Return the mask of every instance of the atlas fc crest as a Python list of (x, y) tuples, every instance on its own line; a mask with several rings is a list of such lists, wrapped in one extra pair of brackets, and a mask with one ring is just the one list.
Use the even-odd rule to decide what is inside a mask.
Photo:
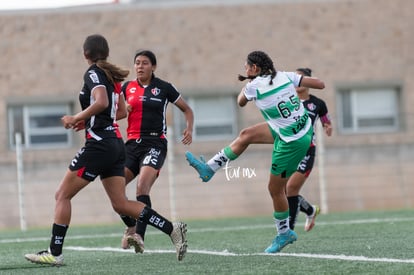
[(160, 94), (161, 90), (158, 88), (153, 88), (152, 90), (151, 88), (151, 92), (154, 96), (158, 96)]
[(307, 109), (311, 111), (314, 111), (316, 109), (316, 105), (313, 103), (308, 103), (307, 105)]

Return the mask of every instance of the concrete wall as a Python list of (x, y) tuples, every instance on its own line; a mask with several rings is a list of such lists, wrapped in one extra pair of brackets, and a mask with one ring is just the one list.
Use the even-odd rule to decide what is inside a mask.
[[(411, 183), (414, 160), (413, 154), (414, 120), (410, 108), (414, 102), (414, 91), (413, 18), (414, 2), (409, 0), (377, 0), (339, 1), (281, 1), (253, 4), (167, 6), (125, 5), (26, 12), (0, 12), (0, 41), (1, 63), (0, 112), (4, 127), (0, 127), (0, 170), (2, 177), (0, 188), (0, 227), (19, 227), (18, 195), (15, 160), (15, 152), (8, 148), (8, 134), (6, 109), (8, 102), (15, 101), (73, 98), (76, 103), (82, 75), (87, 66), (82, 54), (82, 44), (86, 36), (92, 33), (104, 34), (111, 45), (110, 62), (132, 69), (132, 57), (137, 48), (150, 48), (157, 54), (158, 62), (157, 76), (174, 83), (184, 95), (198, 95), (206, 92), (237, 94), (242, 84), (236, 80), (237, 73), (243, 73), (244, 58), (251, 50), (262, 49), (273, 57), (277, 70), (293, 70), (300, 66), (309, 66), (326, 84), (325, 91), (314, 93), (327, 102), (333, 122), (337, 125), (336, 100), (336, 88), (346, 85), (398, 83), (403, 88), (401, 110), (403, 129), (395, 133), (368, 135), (342, 135), (335, 130), (331, 138), (325, 139), (324, 172), (327, 188), (329, 212), (414, 207), (414, 187)], [(254, 168), (256, 176), (252, 178), (240, 176), (227, 181), (225, 172), (219, 172), (209, 184), (199, 183), (194, 171), (184, 162), (184, 152), (188, 150), (210, 157), (231, 140), (210, 142), (195, 142), (187, 148), (177, 142), (169, 152), (175, 159), (172, 164), (166, 164), (152, 192), (154, 208), (167, 216), (185, 218), (201, 218), (258, 215), (271, 215), (272, 211), (267, 186), (271, 147), (266, 145), (252, 145), (243, 156), (232, 164), (235, 169)], [(69, 161), (82, 143), (83, 136), (76, 134), (78, 144), (70, 149), (24, 150), (24, 199), (25, 213), (29, 227), (47, 225), (52, 221), (54, 202), (53, 195)], [(100, 182), (93, 182), (74, 199), (73, 223), (113, 222), (119, 220), (112, 210)], [(303, 192), (312, 202), (320, 203), (319, 170), (316, 166)], [(253, 105), (240, 110), (240, 129), (263, 120)], [(175, 184), (176, 214), (171, 211), (169, 182)], [(133, 196), (134, 188), (132, 183), (127, 192)], [(168, 177), (168, 169), (173, 169), (173, 178)]]

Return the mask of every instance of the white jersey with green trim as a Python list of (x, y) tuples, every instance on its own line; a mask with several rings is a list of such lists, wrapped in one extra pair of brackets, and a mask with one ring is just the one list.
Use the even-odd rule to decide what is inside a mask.
[(283, 140), (287, 142), (296, 140), (305, 135), (311, 126), (311, 120), (306, 110), (297, 95), (295, 88), (299, 86), (302, 79), (302, 76), (293, 72), (286, 72), (278, 71), (273, 81), (273, 84), (269, 85), (271, 76), (257, 77), (250, 82), (246, 84), (244, 93), (248, 101), (254, 100), (268, 124), (279, 136)]

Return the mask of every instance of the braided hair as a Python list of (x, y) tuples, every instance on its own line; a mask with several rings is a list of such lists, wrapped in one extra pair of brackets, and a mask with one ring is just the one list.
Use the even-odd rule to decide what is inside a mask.
[[(273, 85), (273, 79), (276, 75), (277, 71), (274, 67), (272, 59), (264, 52), (262, 51), (252, 51), (247, 57), (247, 64), (251, 66), (255, 64), (255, 65), (261, 69), (259, 74), (258, 76), (264, 76), (271, 75), (271, 79), (270, 80), (269, 85)], [(238, 75), (238, 80), (243, 81), (247, 79), (253, 79), (257, 76), (246, 76)]]

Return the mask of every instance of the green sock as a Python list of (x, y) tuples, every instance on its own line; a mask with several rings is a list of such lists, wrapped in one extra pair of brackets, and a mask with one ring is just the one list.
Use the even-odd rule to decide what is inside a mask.
[(223, 149), (223, 150), (225, 154), (229, 160), (234, 160), (239, 157), (238, 156), (238, 155), (233, 152), (230, 147), (231, 146), (228, 146)]

